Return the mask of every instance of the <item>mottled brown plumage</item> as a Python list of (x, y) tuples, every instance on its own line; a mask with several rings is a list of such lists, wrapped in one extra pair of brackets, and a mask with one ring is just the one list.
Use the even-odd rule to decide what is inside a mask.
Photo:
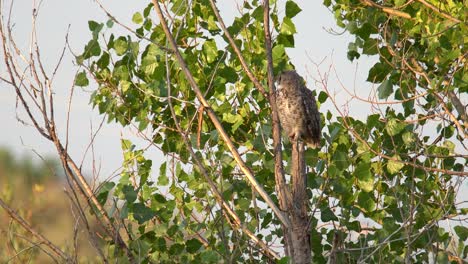
[(287, 71), (280, 74), (277, 78), (278, 89), (276, 93), (276, 102), (281, 125), (282, 129), (292, 141), (302, 140), (310, 147), (315, 148), (320, 146), (321, 131), (320, 120), (320, 114), (317, 108), (316, 102), (311, 90), (307, 89), (304, 84), (303, 79), (294, 71)]

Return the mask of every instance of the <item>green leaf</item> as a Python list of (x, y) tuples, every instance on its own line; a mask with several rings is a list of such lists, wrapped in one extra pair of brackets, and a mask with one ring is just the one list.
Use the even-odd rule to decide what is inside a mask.
[(185, 247), (183, 244), (177, 243), (175, 244), (174, 244), (170, 247), (169, 252), (170, 254), (175, 256), (181, 254), (183, 251)]
[(374, 188), (374, 178), (371, 172), (371, 168), (370, 163), (364, 162), (360, 162), (357, 166), (354, 172), (354, 176), (358, 179), (358, 184), (359, 188), (365, 192), (369, 192), (373, 190)]
[(325, 102), (326, 101), (328, 97), (327, 93), (326, 93), (322, 91), (319, 93), (318, 100), (320, 104), (321, 102), (321, 104)]
[(207, 40), (203, 45), (203, 53), (205, 54), (207, 62), (210, 63), (214, 62), (216, 59), (218, 54), (218, 50), (216, 44), (214, 40)]
[(386, 79), (385, 81), (381, 83), (381, 85), (377, 88), (378, 94), (379, 99), (387, 99), (393, 92), (393, 85), (389, 79)]
[(136, 12), (136, 14), (135, 12), (132, 18), (132, 21), (136, 24), (142, 24), (143, 22), (143, 17), (141, 13), (140, 12)]
[(205, 250), (200, 254), (200, 258), (202, 259), (204, 263), (217, 263), (219, 262), (219, 258), (217, 253), (211, 250)]
[(126, 38), (124, 37), (120, 37), (114, 42), (114, 46), (113, 46), (117, 54), (117, 55), (122, 56), (127, 51), (128, 47), (128, 43)]
[(285, 54), (285, 49), (284, 45), (275, 45), (272, 50), (272, 55), (274, 63), (276, 64), (280, 62), (282, 60), (286, 53)]
[(134, 146), (131, 142), (130, 140), (122, 139), (121, 142), (121, 149), (125, 151), (129, 150), (133, 150)]
[(287, 48), (292, 47), (294, 47), (294, 36), (292, 35), (282, 34), (280, 33), (277, 38), (277, 43), (283, 45)]
[(403, 133), (402, 138), (404, 143), (409, 146), (411, 144), (415, 142), (415, 136), (413, 132), (412, 131), (408, 131)]
[(348, 166), (348, 157), (345, 153), (341, 151), (337, 151), (333, 157), (333, 160), (336, 166), (339, 170), (343, 170), (347, 168)]
[(286, 16), (290, 18), (291, 18), (295, 17), (298, 13), (302, 11), (302, 9), (293, 1), (290, 0), (286, 2)]
[(239, 208), (243, 211), (247, 211), (249, 209), (251, 201), (247, 199), (239, 199), (238, 204)]
[(358, 200), (357, 202), (360, 208), (364, 210), (366, 212), (371, 212), (375, 210), (376, 208), (376, 204), (373, 198), (370, 194), (371, 193), (364, 192), (360, 192), (358, 196)]
[(388, 65), (384, 63), (379, 63), (381, 62), (377, 63), (369, 70), (368, 78), (367, 76), (367, 81), (374, 83), (381, 83), (390, 72), (391, 72), (392, 68)]
[(380, 115), (378, 114), (372, 114), (374, 115), (369, 115), (367, 118), (367, 128), (370, 129), (374, 128), (378, 123), (380, 118)]
[(395, 0), (395, 6), (398, 7), (406, 3), (406, 0)]
[(93, 32), (97, 29), (99, 29), (100, 25), (101, 24), (95, 21), (90, 20), (89, 22), (88, 20), (88, 26), (91, 32)]
[(167, 176), (166, 175), (166, 162), (164, 162), (160, 167), (160, 173), (158, 177), (158, 185), (160, 185), (165, 186), (169, 184), (169, 180)]
[(112, 28), (114, 24), (114, 21), (111, 19), (110, 19), (106, 22), (106, 26), (109, 28)]
[(100, 67), (98, 68), (104, 69), (108, 66), (110, 61), (110, 57), (108, 53), (107, 52), (103, 52), (102, 56), (100, 58), (97, 62), (97, 65)]
[(392, 174), (394, 174), (400, 171), (404, 166), (404, 163), (397, 161), (402, 159), (398, 156), (398, 155), (394, 155), (391, 160), (388, 160), (387, 167), (388, 172)]
[(371, 39), (367, 39), (364, 43), (362, 53), (368, 55), (374, 55), (378, 54), (378, 41), (375, 39), (369, 38)]
[(253, 12), (251, 16), (257, 20), (257, 21), (262, 22), (263, 22), (263, 8), (262, 6), (258, 6)]
[(466, 241), (468, 237), (468, 228), (464, 226), (456, 226), (455, 225), (454, 230), (459, 238), (460, 241)]
[(406, 126), (406, 124), (405, 124), (399, 120), (394, 118), (390, 118), (387, 123), (386, 125), (386, 129), (387, 133), (391, 136), (394, 136), (400, 133)]
[(238, 79), (239, 76), (236, 71), (232, 67), (226, 66), (227, 67), (222, 67), (219, 72), (220, 72), (221, 76), (226, 79), (227, 82), (231, 83), (235, 83)]
[(202, 243), (198, 240), (194, 238), (195, 239), (188, 240), (186, 243), (186, 248), (187, 252), (192, 253), (192, 254), (197, 252), (200, 248), (202, 245)]
[(285, 17), (281, 26), (280, 33), (286, 35), (293, 35), (295, 32), (296, 34), (296, 28), (294, 24), (290, 18), (289, 17)]
[(99, 32), (101, 31), (104, 26), (104, 24), (95, 22), (96, 21), (88, 21), (88, 26), (93, 35), (93, 39), (96, 40), (98, 37)]
[(133, 205), (133, 211), (132, 209), (133, 217), (139, 222), (137, 223), (142, 224), (147, 221), (148, 221), (153, 218), (156, 214), (153, 210), (147, 207), (142, 203), (137, 203)]
[(208, 21), (207, 19), (208, 26), (208, 30), (212, 32), (218, 32), (219, 30), (218, 25), (217, 27), (216, 21), (214, 16), (209, 16)]
[(152, 3), (150, 3), (146, 6), (148, 7), (145, 7), (143, 13), (144, 17), (148, 17), (151, 11), (153, 10), (154, 6), (153, 7)]
[(87, 44), (84, 49), (83, 55), (83, 59), (87, 59), (92, 57), (95, 56), (99, 56), (101, 52), (101, 49), (99, 44), (97, 40), (91, 39)]
[(81, 72), (79, 72), (75, 77), (75, 85), (77, 86), (84, 87), (89, 85), (89, 81), (85, 72), (83, 71)]
[(97, 198), (100, 204), (103, 205), (105, 204), (108, 198), (108, 196), (111, 190), (114, 188), (115, 184), (114, 182), (105, 182), (100, 186), (99, 190), (99, 194), (98, 192)]
[(174, 0), (176, 1), (172, 1), (172, 5), (173, 3), (171, 10), (173, 12), (177, 15), (180, 16), (184, 15), (185, 12), (187, 8), (187, 4), (188, 2), (184, 0)]
[(134, 189), (133, 186), (129, 185), (125, 185), (124, 187), (123, 185), (122, 191), (125, 197), (125, 200), (130, 204), (134, 202), (137, 198), (137, 193)]
[(321, 221), (324, 222), (333, 221), (337, 221), (338, 219), (331, 209), (328, 207), (322, 207), (321, 210)]

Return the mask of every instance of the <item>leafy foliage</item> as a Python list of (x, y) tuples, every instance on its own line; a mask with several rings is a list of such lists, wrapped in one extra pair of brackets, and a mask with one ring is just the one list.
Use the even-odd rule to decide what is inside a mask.
[[(346, 247), (366, 247), (371, 240), (374, 244), (364, 255), (371, 253), (365, 260), (373, 262), (392, 261), (428, 262), (431, 252), (439, 259), (458, 261), (466, 258), (467, 250), (463, 240), (457, 241), (452, 231), (439, 227), (439, 221), (447, 219), (454, 219), (467, 213), (455, 204), (455, 190), (461, 185), (461, 179), (450, 175), (464, 175), (463, 170), (467, 161), (456, 151), (465, 148), (463, 141), (466, 136), (465, 126), (467, 121), (465, 110), (457, 106), (467, 87), (466, 60), (466, 23), (466, 6), (460, 1), (416, 1), (412, 2), (400, 1), (323, 1), (334, 12), (337, 24), (356, 37), (348, 46), (348, 57), (351, 61), (365, 55), (378, 57), (378, 61), (369, 71), (367, 81), (378, 84), (377, 93), (379, 99), (394, 99), (394, 103), (389, 104), (385, 107), (377, 106), (382, 114), (369, 116), (366, 125), (349, 117), (343, 117), (343, 124), (356, 143), (345, 146), (353, 150), (348, 160), (355, 160), (356, 167), (354, 173), (357, 178), (357, 187), (364, 191), (367, 186), (362, 183), (362, 178), (368, 176), (364, 166), (369, 166), (375, 180), (374, 192), (358, 193), (358, 207), (364, 210), (363, 215), (376, 223), (374, 232), (359, 236), (359, 243), (349, 243)], [(350, 259), (359, 257), (349, 251)], [(458, 226), (455, 231), (464, 228)], [(350, 211), (356, 216), (356, 211)]]
[[(400, 1), (391, 2), (399, 12), (390, 13), (376, 2), (368, 7), (364, 3), (372, 1), (325, 1), (325, 5), (332, 9), (338, 24), (356, 37), (349, 45), (348, 59), (355, 60), (363, 54), (378, 56), (379, 60), (369, 71), (367, 80), (378, 85), (377, 92), (380, 99), (394, 98), (397, 102), (368, 117), (366, 123), (350, 116), (335, 116), (331, 111), (323, 116), (325, 147), (321, 150), (307, 150), (306, 159), (311, 170), (308, 176), (311, 209), (311, 237), (314, 263), (326, 263), (328, 255), (333, 254), (343, 263), (368, 262), (427, 262), (433, 253), (438, 258), (465, 258), (468, 250), (461, 238), (466, 237), (466, 230), (461, 227), (454, 229), (459, 237), (456, 251), (452, 250), (455, 236), (439, 226), (439, 221), (466, 214), (455, 204), (456, 190), (460, 183), (453, 175), (461, 175), (466, 164), (455, 151), (455, 143), (463, 140), (463, 133), (452, 124), (464, 124), (463, 115), (452, 112), (455, 104), (447, 99), (449, 91), (458, 94), (466, 92), (465, 55), (466, 25), (455, 20), (465, 21), (462, 2), (452, 1), (439, 12), (449, 13), (451, 20), (440, 14), (433, 16), (430, 8), (417, 1), (405, 5)], [(152, 162), (129, 141), (123, 140), (124, 168), (112, 193), (113, 184), (104, 184), (99, 195), (103, 204), (110, 195), (112, 214), (117, 222), (124, 222), (132, 251), (140, 262), (195, 262), (212, 263), (237, 261), (255, 263), (266, 258), (242, 231), (227, 218), (224, 211), (220, 209), (202, 172), (195, 165), (199, 159), (227, 203), (234, 209), (244, 226), (270, 247), (283, 243), (282, 229), (271, 210), (259, 201), (244, 179), (225, 143), (203, 111), (177, 60), (169, 48), (161, 25), (152, 20), (153, 11), (151, 3), (143, 12), (133, 14), (136, 36), (117, 36), (104, 30), (113, 23), (88, 22), (92, 37), (77, 60), (85, 66), (99, 85), (90, 101), (110, 120), (128, 126), (132, 124), (151, 135), (149, 141), (167, 157), (160, 167), (157, 182), (153, 181)], [(230, 136), (244, 153), (242, 157), (269, 194), (275, 198), (274, 165), (271, 140), (272, 128), (268, 101), (246, 75), (235, 52), (228, 43), (208, 0), (164, 2), (171, 18), (171, 30), (185, 61), (208, 102)], [(266, 87), (267, 70), (262, 6), (256, 1), (244, 3), (241, 15), (235, 17), (228, 29), (255, 76)], [(293, 68), (285, 48), (294, 46), (296, 29), (293, 19), (302, 9), (293, 1), (289, 0), (282, 6), (275, 2), (270, 16), (276, 38), (272, 46), (274, 73)], [(320, 105), (333, 101), (325, 92), (317, 92)], [(290, 145), (286, 145), (285, 160), (288, 172)], [(81, 72), (77, 77), (77, 85), (87, 85)], [(427, 135), (425, 131), (434, 127), (436, 135)], [(281, 19), (278, 10), (286, 10)], [(111, 251), (116, 247), (109, 241)]]

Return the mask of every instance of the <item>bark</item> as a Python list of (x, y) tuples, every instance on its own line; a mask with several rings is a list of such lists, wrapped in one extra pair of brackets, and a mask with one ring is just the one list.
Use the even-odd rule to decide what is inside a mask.
[(465, 109), (466, 105), (465, 107), (463, 104), (457, 96), (454, 91), (450, 91), (448, 94), (451, 101), (453, 105), (457, 111), (461, 118), (465, 124), (465, 127), (468, 120)]
[[(269, 96), (269, 100), (271, 108), (271, 112), (273, 131), (273, 139), (275, 162), (275, 174), (276, 190), (278, 198), (280, 211), (286, 212), (291, 204), (291, 197), (286, 181), (284, 174), (281, 138), (281, 130), (277, 107), (276, 104), (276, 88), (274, 84), (273, 62), (270, 30), (269, 5), (269, 0), (264, 0), (264, 11), (263, 15), (264, 22), (265, 44), (268, 66), (268, 76)], [(291, 245), (291, 233), (287, 226), (283, 224), (282, 228), (284, 236), (284, 248), (287, 256), (293, 256), (293, 249)]]
[(291, 208), (289, 208), (291, 215), (291, 230), (293, 254), (292, 258), (295, 264), (307, 264), (311, 263), (311, 252), (310, 235), (308, 225), (308, 217), (307, 210), (308, 212), (306, 185), (306, 177), (304, 155), (304, 143), (300, 141), (293, 144), (292, 153), (292, 169), (291, 173), (292, 179), (292, 199)]

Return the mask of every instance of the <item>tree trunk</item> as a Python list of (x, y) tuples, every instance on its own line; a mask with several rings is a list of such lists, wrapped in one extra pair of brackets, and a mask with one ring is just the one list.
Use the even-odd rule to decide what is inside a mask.
[(304, 144), (301, 140), (293, 144), (292, 153), (292, 167), (291, 171), (292, 181), (292, 199), (290, 211), (292, 228), (291, 232), (293, 253), (292, 257), (295, 264), (307, 264), (311, 263), (311, 255), (310, 234), (308, 226), (308, 217), (307, 213), (308, 209), (307, 203), (306, 182), (306, 177), (304, 157)]

